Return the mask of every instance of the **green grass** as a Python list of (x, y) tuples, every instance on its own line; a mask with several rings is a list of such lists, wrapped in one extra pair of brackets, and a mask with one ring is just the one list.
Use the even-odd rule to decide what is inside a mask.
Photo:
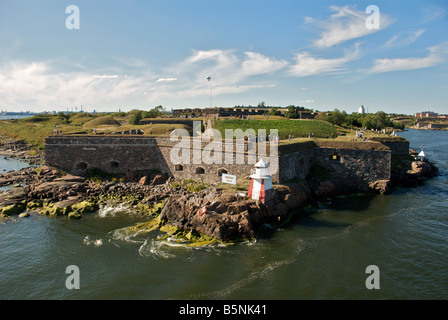
[(120, 123), (111, 116), (105, 116), (101, 117), (95, 118), (91, 120), (84, 124), (85, 127), (91, 128), (101, 126), (120, 126)]
[(108, 133), (128, 131), (139, 129), (144, 132), (144, 135), (151, 135), (156, 136), (165, 135), (175, 129), (185, 129), (191, 133), (191, 128), (185, 125), (179, 124), (166, 124), (140, 125), (130, 125), (126, 119), (129, 115), (125, 113), (103, 115), (79, 113), (73, 114), (58, 114), (54, 115), (40, 114), (28, 118), (16, 120), (0, 120), (0, 136), (5, 136), (9, 139), (22, 140), (39, 149), (43, 149), (45, 138), (52, 135), (55, 128), (65, 134), (89, 134), (93, 133), (94, 128), (97, 128), (97, 133)]
[(308, 138), (309, 134), (314, 132), (314, 137), (319, 138), (335, 138), (337, 135), (335, 127), (331, 124), (325, 121), (313, 120), (291, 120), (287, 119), (283, 120), (242, 120), (229, 119), (225, 120), (214, 120), (214, 127), (221, 132), (221, 136), (225, 137), (225, 129), (240, 129), (244, 132), (248, 129), (253, 129), (257, 134), (259, 129), (266, 129), (266, 135), (268, 135), (272, 129), (277, 129), (280, 139), (288, 139), (290, 135), (296, 138), (301, 137)]

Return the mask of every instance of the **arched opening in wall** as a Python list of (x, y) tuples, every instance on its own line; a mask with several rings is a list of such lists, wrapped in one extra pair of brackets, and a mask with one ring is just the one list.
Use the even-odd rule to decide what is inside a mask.
[(110, 168), (118, 168), (119, 165), (117, 161), (111, 161), (109, 164)]
[(218, 176), (221, 177), (223, 173), (224, 174), (226, 174), (229, 172), (227, 170), (222, 168), (223, 169), (219, 169), (218, 172)]
[(85, 162), (80, 162), (75, 165), (75, 169), (81, 171), (86, 171), (88, 166), (89, 165)]
[(195, 173), (198, 174), (205, 174), (205, 169), (201, 167), (200, 167), (196, 168), (196, 169)]
[(175, 171), (183, 171), (183, 166), (179, 164), (175, 165)]

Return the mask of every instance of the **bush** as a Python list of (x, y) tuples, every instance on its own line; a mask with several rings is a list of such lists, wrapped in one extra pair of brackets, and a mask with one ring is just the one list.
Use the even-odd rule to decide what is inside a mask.
[(140, 124), (140, 120), (144, 117), (142, 116), (143, 112), (141, 111), (137, 111), (139, 112), (135, 112), (131, 117), (129, 121), (129, 124), (134, 125), (138, 125)]

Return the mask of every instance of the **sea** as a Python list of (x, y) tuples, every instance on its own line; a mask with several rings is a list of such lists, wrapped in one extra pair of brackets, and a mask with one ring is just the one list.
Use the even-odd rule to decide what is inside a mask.
[[(279, 229), (268, 229), (263, 237), (254, 241), (223, 245), (216, 244), (195, 248), (167, 239), (161, 240), (159, 230), (144, 234), (130, 233), (126, 228), (145, 220), (130, 208), (111, 205), (75, 221), (65, 217), (49, 218), (32, 212), (28, 218), (15, 217), (0, 222), (0, 299), (8, 300), (416, 300), (448, 299), (448, 131), (410, 130), (398, 133), (409, 140), (412, 148), (419, 151), (422, 147), (430, 161), (435, 163), (439, 169), (439, 175), (416, 188), (401, 188), (388, 195), (342, 197), (298, 212), (290, 224)], [(24, 164), (15, 160), (0, 158), (0, 171), (14, 170)]]

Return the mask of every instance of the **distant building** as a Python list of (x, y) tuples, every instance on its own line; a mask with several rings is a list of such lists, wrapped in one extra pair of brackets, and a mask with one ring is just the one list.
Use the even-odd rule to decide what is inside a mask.
[(358, 110), (358, 113), (361, 114), (365, 114), (366, 112), (365, 111), (365, 107), (362, 105), (361, 105)]
[(417, 118), (438, 118), (439, 114), (431, 111), (426, 111), (419, 113), (415, 113), (414, 117), (415, 116)]
[[(236, 106), (232, 108), (217, 108), (219, 107), (200, 109), (201, 108), (189, 109), (190, 108), (182, 109), (177, 109), (173, 110), (173, 118), (185, 118), (208, 117), (240, 117), (247, 116), (249, 117), (257, 115), (267, 115), (272, 108), (268, 107), (264, 107), (240, 106)], [(310, 112), (306, 111), (304, 107), (297, 107), (297, 111), (299, 112), (302, 119), (314, 119), (315, 113)], [(284, 115), (288, 109), (286, 108), (278, 108), (277, 111), (280, 115)]]

